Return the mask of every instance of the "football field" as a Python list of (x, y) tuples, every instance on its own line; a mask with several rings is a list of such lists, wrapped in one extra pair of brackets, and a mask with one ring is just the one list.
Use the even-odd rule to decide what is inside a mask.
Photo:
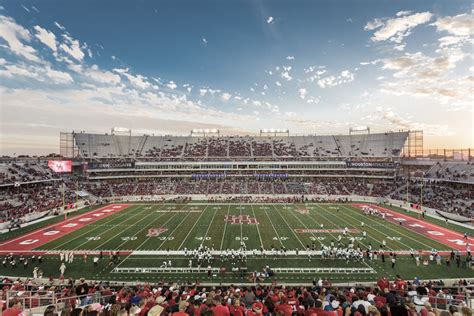
[[(52, 272), (57, 274), (60, 253), (74, 253), (76, 259), (68, 265), (68, 271), (76, 277), (83, 276), (94, 278), (117, 280), (128, 280), (165, 278), (191, 281), (198, 278), (216, 282), (248, 281), (248, 274), (268, 266), (275, 272), (275, 278), (286, 282), (295, 281), (310, 281), (316, 277), (326, 277), (335, 281), (372, 280), (383, 274), (394, 275), (401, 272), (408, 277), (440, 278), (443, 273), (447, 277), (474, 277), (472, 270), (454, 267), (447, 269), (435, 265), (416, 267), (414, 260), (407, 254), (411, 251), (424, 251), (424, 258), (433, 249), (449, 253), (452, 249), (463, 251), (470, 240), (464, 240), (462, 230), (434, 224), (388, 208), (372, 205), (368, 206), (385, 213), (384, 217), (365, 214), (362, 209), (369, 204), (216, 204), (202, 203), (166, 204), (119, 204), (102, 207), (0, 244), (0, 250), (27, 253), (39, 253), (52, 262)], [(321, 259), (320, 252), (323, 246), (336, 245), (340, 243), (346, 245), (352, 243), (364, 250), (371, 248), (378, 251), (383, 250), (387, 258), (385, 263), (379, 259), (371, 260)], [(213, 255), (213, 260), (203, 262), (201, 268), (189, 252), (200, 247), (208, 247)], [(245, 246), (246, 261), (226, 257), (225, 254)], [(390, 251), (399, 253), (397, 265), (392, 270), (389, 255)], [(118, 251), (118, 260), (113, 264), (109, 264), (108, 253)], [(102, 253), (103, 257), (95, 268), (92, 264), (92, 257)], [(206, 273), (210, 264), (212, 272), (209, 280)], [(1, 271), (8, 276), (8, 267)], [(228, 273), (219, 273), (223, 266)], [(236, 267), (242, 267), (238, 273)]]

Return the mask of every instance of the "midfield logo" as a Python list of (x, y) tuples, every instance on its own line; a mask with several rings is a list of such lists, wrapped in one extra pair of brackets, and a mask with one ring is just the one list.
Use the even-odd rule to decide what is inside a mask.
[(255, 225), (259, 224), (259, 223), (255, 217), (251, 217), (248, 215), (228, 215), (225, 217), (225, 221), (230, 223), (233, 224), (240, 224)]
[(294, 211), (301, 214), (305, 215), (309, 214), (309, 210), (307, 209), (295, 209)]
[(163, 233), (167, 231), (168, 231), (168, 229), (163, 227), (159, 227), (161, 228), (152, 228), (148, 230), (148, 232), (147, 236), (150, 237), (154, 237), (158, 236)]

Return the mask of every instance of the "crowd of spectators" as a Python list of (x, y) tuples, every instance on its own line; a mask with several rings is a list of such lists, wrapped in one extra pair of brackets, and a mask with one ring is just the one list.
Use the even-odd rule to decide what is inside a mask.
[[(442, 282), (422, 282), (417, 279), (408, 282), (398, 276), (391, 281), (384, 277), (371, 286), (336, 287), (326, 280), (314, 280), (313, 286), (280, 286), (276, 284), (248, 286), (222, 286), (204, 287), (198, 284), (179, 285), (160, 282), (159, 284), (112, 285), (106, 282), (88, 282), (83, 279), (77, 280), (68, 279), (60, 283), (53, 279), (45, 283), (32, 279), (24, 281), (3, 278), (0, 293), (0, 310), (6, 316), (18, 315), (24, 310), (55, 303), (45, 309), (44, 316), (61, 315), (79, 315), (112, 316), (121, 315), (157, 316), (161, 315), (190, 316), (320, 316), (363, 316), (368, 315), (413, 316), (472, 315), (472, 310), (465, 304), (471, 297), (471, 286), (466, 280), (459, 280), (458, 284), (446, 288)], [(10, 295), (7, 303), (7, 291)], [(27, 297), (32, 299), (23, 300)]]
[(45, 163), (30, 161), (26, 163), (15, 163), (17, 162), (1, 163), (0, 166), (0, 185), (5, 184), (9, 184), (29, 182), (38, 181), (49, 181), (53, 179), (58, 179), (59, 177), (54, 174), (47, 166)]
[[(29, 213), (53, 210), (63, 206), (62, 182), (41, 182), (39, 183), (27, 184), (19, 186), (10, 186), (1, 188), (0, 203), (0, 222), (8, 220), (17, 219)], [(64, 186), (64, 203), (67, 204), (75, 203), (77, 199), (75, 191), (70, 189), (68, 186)]]
[[(278, 194), (311, 195), (354, 195), (387, 198), (404, 201), (407, 197), (406, 190), (407, 185), (405, 180), (401, 179), (388, 181), (368, 179), (334, 178), (321, 179), (301, 178), (274, 178), (256, 179), (252, 177), (246, 178), (198, 179), (183, 178), (179, 179), (158, 179), (134, 182), (92, 182), (84, 185), (85, 189), (98, 196), (105, 197), (127, 195), (167, 195), (180, 194), (184, 195), (195, 194), (216, 194), (220, 195), (243, 194), (267, 194), (271, 195)], [(472, 199), (474, 192), (472, 186), (453, 183), (424, 181), (423, 186), (423, 205), (428, 207), (469, 217), (473, 216), (474, 203)], [(408, 185), (409, 191), (409, 202), (420, 204), (421, 180), (410, 180)]]

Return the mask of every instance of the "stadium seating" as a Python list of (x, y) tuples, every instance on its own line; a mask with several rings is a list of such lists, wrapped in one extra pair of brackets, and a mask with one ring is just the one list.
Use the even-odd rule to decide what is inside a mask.
[(155, 159), (182, 158), (239, 158), (278, 157), (283, 158), (287, 157), (298, 158), (343, 157), (399, 157), (409, 132), (391, 132), (362, 135), (310, 136), (291, 136), (287, 137), (267, 136), (242, 136), (208, 137), (204, 138), (185, 136), (131, 136), (100, 134), (75, 133), (75, 140), (81, 156), (88, 158), (94, 158), (147, 157)]
[[(2, 304), (0, 311), (5, 315), (16, 315), (22, 311), (41, 311), (45, 310), (51, 314), (108, 316), (113, 315), (148, 315), (152, 316), (185, 315), (197, 316), (214, 315), (232, 315), (236, 316), (253, 315), (314, 315), (318, 316), (355, 315), (438, 315), (444, 310), (449, 310), (446, 315), (471, 315), (472, 311), (467, 305), (472, 287), (470, 283), (462, 279), (456, 284), (445, 286), (441, 281), (435, 282), (406, 281), (398, 276), (393, 280), (382, 278), (370, 285), (353, 287), (347, 286), (337, 287), (332, 285), (329, 280), (315, 279), (311, 287), (302, 286), (297, 287), (273, 285), (237, 286), (217, 286), (209, 288), (194, 284), (178, 286), (170, 283), (119, 285), (102, 282), (88, 282), (82, 279), (75, 281), (70, 279), (60, 283), (52, 278), (46, 283), (30, 280), (25, 281), (6, 278), (2, 280), (0, 298)], [(249, 278), (257, 281), (266, 271), (250, 273)]]

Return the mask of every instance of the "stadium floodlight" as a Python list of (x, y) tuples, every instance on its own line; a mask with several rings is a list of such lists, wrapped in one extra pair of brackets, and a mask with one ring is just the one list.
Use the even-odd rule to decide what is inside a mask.
[(349, 130), (349, 135), (353, 134), (351, 133), (368, 132), (366, 133), (370, 134), (370, 128), (367, 126), (359, 126), (357, 127), (351, 127)]
[(200, 136), (206, 136), (215, 135), (219, 136), (220, 132), (218, 129), (210, 129), (208, 128), (204, 129), (198, 128), (200, 129), (192, 129), (191, 132), (191, 136), (195, 135)]
[(264, 134), (273, 134), (275, 137), (278, 134), (287, 134), (289, 137), (289, 129), (273, 128), (269, 129), (261, 129), (260, 132), (261, 137)]

